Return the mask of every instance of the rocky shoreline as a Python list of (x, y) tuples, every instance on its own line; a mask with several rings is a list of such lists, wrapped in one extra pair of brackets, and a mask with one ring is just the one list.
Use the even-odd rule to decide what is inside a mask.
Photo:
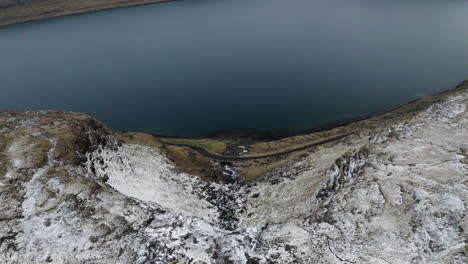
[[(251, 145), (249, 155), (286, 150), (359, 127), (358, 131), (349, 136), (296, 153), (234, 164), (218, 164), (226, 180), (214, 181), (187, 173), (156, 138), (144, 134), (118, 135), (106, 128), (104, 124), (84, 114), (52, 111), (0, 112), (0, 263), (358, 263), (466, 263), (468, 259), (467, 177), (468, 169), (468, 82), (457, 88), (433, 97), (424, 98), (390, 113), (327, 131)], [(212, 162), (187, 151), (187, 157), (195, 164)], [(250, 180), (243, 179), (247, 169), (259, 173)]]

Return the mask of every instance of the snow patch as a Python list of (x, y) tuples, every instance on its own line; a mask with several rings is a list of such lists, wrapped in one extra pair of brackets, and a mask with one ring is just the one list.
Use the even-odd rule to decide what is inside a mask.
[(184, 173), (178, 173), (173, 165), (157, 150), (153, 148), (137, 145), (124, 145), (117, 150), (105, 149), (101, 149), (89, 155), (88, 167), (93, 167), (97, 176), (101, 178), (108, 178), (107, 183), (116, 190), (127, 196), (135, 198), (147, 202), (153, 202), (160, 206), (177, 214), (181, 213), (206, 219), (212, 219), (217, 217), (216, 210), (210, 209), (211, 205), (205, 200), (198, 198), (196, 193), (204, 183), (197, 177), (188, 175)]

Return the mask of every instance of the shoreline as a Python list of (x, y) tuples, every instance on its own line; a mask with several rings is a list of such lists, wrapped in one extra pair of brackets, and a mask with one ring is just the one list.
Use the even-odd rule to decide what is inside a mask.
[(112, 0), (108, 1), (102, 0), (95, 1), (87, 0), (80, 0), (63, 2), (62, 0), (48, 0), (22, 5), (17, 5), (1, 8), (0, 9), (0, 28), (6, 26), (55, 18), (81, 14), (92, 13), (101, 11), (127, 7), (155, 4), (167, 2), (175, 0)]
[[(187, 140), (174, 144), (163, 139), (147, 133), (129, 132), (119, 132), (110, 130), (102, 123), (89, 115), (78, 113), (63, 111), (1, 111), (0, 114), (9, 120), (11, 116), (21, 116), (31, 118), (39, 118), (42, 123), (51, 122), (58, 118), (70, 118), (94, 127), (103, 127), (109, 136), (108, 140), (128, 144), (136, 144), (155, 148), (173, 163), (175, 167), (188, 174), (198, 176), (206, 181), (225, 182), (224, 171), (225, 166), (234, 166), (239, 180), (248, 182), (265, 177), (292, 162), (300, 160), (312, 153), (319, 150), (328, 149), (336, 145), (347, 146), (351, 144), (364, 144), (371, 141), (378, 133), (392, 127), (400, 127), (406, 121), (413, 120), (418, 114), (436, 104), (444, 103), (447, 98), (460, 95), (466, 96), (468, 89), (468, 81), (464, 81), (455, 87), (431, 96), (427, 96), (400, 106), (395, 110), (371, 117), (371, 118), (336, 127), (325, 131), (290, 137), (274, 141), (252, 142), (248, 144), (238, 140), (225, 141)], [(56, 130), (60, 137), (66, 138), (76, 136), (73, 131), (67, 134), (60, 130)], [(76, 148), (87, 147), (76, 140)], [(242, 143), (242, 152), (235, 152), (240, 149)], [(31, 130), (26, 132), (31, 135)]]
[(236, 156), (220, 155), (209, 152), (207, 149), (197, 146), (187, 144), (167, 143), (163, 143), (166, 145), (176, 146), (183, 147), (187, 147), (198, 152), (209, 159), (224, 162), (238, 162), (269, 158), (272, 158), (281, 156), (304, 150), (342, 139), (353, 134), (352, 132), (342, 135), (341, 135), (321, 141), (309, 144), (308, 145), (292, 149), (276, 153), (263, 155), (253, 156)]
[[(292, 137), (305, 135), (327, 131), (346, 126), (363, 121), (381, 116), (395, 111), (399, 109), (410, 105), (425, 98), (432, 97), (436, 97), (456, 90), (461, 87), (468, 86), (468, 80), (463, 80), (453, 87), (417, 98), (389, 109), (353, 118), (345, 118), (334, 121), (328, 122), (318, 126), (309, 128), (279, 128), (267, 129), (245, 128), (224, 129), (211, 132), (203, 136), (185, 137), (184, 136), (168, 135), (153, 133), (148, 133), (157, 138), (182, 139), (200, 139), (223, 140), (236, 139), (247, 140), (255, 142), (264, 142), (280, 140)], [(142, 133), (147, 133), (143, 131), (138, 131)]]
[(16, 263), (137, 263), (141, 262), (180, 263), (217, 263), (225, 260), (234, 263), (290, 263), (295, 260), (301, 263), (338, 263), (340, 258), (352, 263), (412, 263), (416, 258), (431, 263), (466, 263), (467, 231), (466, 181), (468, 160), (468, 85), (440, 96), (423, 99), (390, 115), (382, 117), (352, 136), (313, 149), (274, 158), (231, 164), (210, 161), (189, 149), (179, 149), (179, 155), (170, 157), (162, 145), (149, 135), (128, 134), (128, 142), (124, 142), (101, 122), (86, 114), (61, 111), (34, 111), (0, 112), (0, 184), (2, 203), (2, 225), (0, 259), (12, 260)]
[[(224, 182), (223, 170), (225, 166), (235, 167), (237, 175), (242, 182), (249, 182), (262, 179), (292, 162), (300, 160), (312, 153), (321, 149), (327, 149), (340, 144), (344, 146), (368, 142), (379, 133), (391, 127), (397, 127), (401, 124), (416, 117), (422, 112), (434, 105), (442, 103), (448, 98), (457, 94), (461, 94), (465, 96), (468, 90), (468, 81), (466, 80), (445, 90), (413, 100), (394, 108), (353, 122), (343, 123), (328, 129), (323, 127), (320, 131), (283, 138), (278, 140), (262, 141), (244, 140), (233, 135), (229, 138), (210, 139), (206, 138), (186, 138), (181, 142), (173, 141), (158, 137), (153, 134), (145, 134), (161, 144), (160, 148), (178, 168), (187, 173), (198, 176), (207, 181)], [(127, 132), (118, 136), (124, 143), (145, 145), (145, 140), (141, 140), (137, 133)], [(213, 144), (224, 144), (224, 151), (217, 151)], [(211, 141), (208, 145), (206, 141)]]

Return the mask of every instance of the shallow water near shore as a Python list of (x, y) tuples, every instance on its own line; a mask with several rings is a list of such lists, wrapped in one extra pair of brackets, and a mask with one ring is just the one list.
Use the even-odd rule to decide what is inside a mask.
[(317, 127), (347, 118), (356, 118), (384, 111), (419, 97), (450, 88), (468, 76), (468, 15), (468, 1), (401, 0), (188, 0), (106, 11), (22, 24), (0, 28), (0, 110), (57, 109), (88, 113), (103, 121), (112, 128), (180, 136), (202, 136), (218, 130), (237, 128), (273, 129), (278, 128), (300, 129)]

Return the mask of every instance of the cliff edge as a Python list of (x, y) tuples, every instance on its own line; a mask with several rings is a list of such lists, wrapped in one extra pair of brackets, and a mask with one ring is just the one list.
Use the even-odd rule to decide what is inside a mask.
[[(468, 263), (468, 224), (467, 211), (468, 189), (468, 87), (466, 83), (456, 89), (439, 95), (438, 100), (410, 115), (373, 125), (371, 129), (360, 130), (346, 137), (308, 150), (251, 182), (215, 183), (181, 171), (168, 156), (157, 140), (144, 136), (142, 141), (135, 139), (126, 143), (94, 118), (78, 113), (46, 111), (0, 113), (0, 263), (325, 263)], [(235, 178), (236, 167), (227, 168)]]

